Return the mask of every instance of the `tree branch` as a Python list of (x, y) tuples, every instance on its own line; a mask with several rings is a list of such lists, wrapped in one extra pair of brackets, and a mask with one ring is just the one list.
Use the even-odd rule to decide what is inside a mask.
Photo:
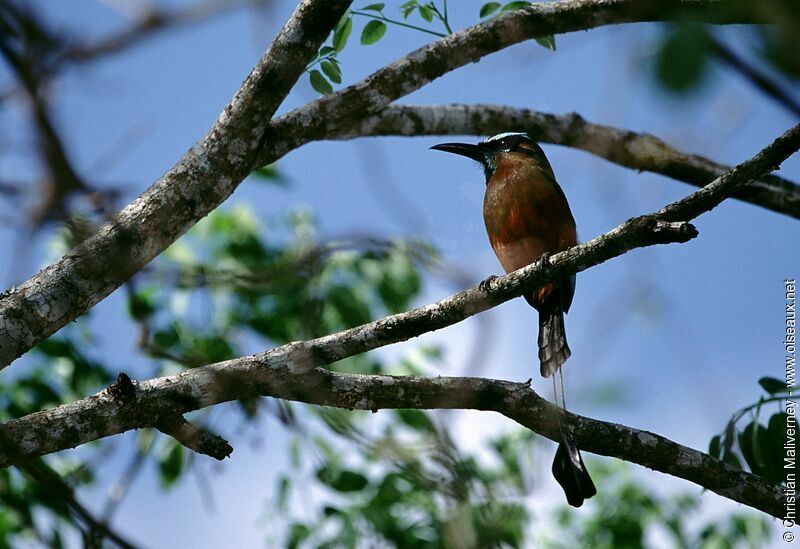
[(796, 116), (800, 116), (800, 103), (767, 75), (741, 57), (723, 43), (709, 35), (708, 39), (711, 50), (718, 58), (750, 81), (756, 87), (779, 103), (785, 108), (792, 112)]
[(170, 10), (165, 10), (154, 5), (146, 7), (144, 11), (133, 25), (118, 34), (106, 37), (88, 44), (73, 45), (61, 54), (63, 60), (90, 61), (107, 55), (121, 52), (160, 32), (199, 22), (233, 9), (255, 4), (255, 0), (205, 0), (188, 6)]
[[(17, 439), (27, 430), (27, 436), (19, 442), (28, 453), (31, 443), (63, 444), (66, 437), (90, 435), (91, 440), (145, 426), (155, 417), (176, 410), (187, 410), (240, 398), (266, 396), (348, 409), (369, 410), (406, 408), (425, 409), (471, 409), (497, 412), (552, 440), (559, 440), (557, 409), (534, 392), (528, 384), (479, 378), (422, 377), (344, 374), (318, 369), (301, 373), (295, 371), (294, 363), (304, 361), (304, 349), (289, 346), (279, 348), (281, 354), (270, 353), (203, 367), (172, 376), (138, 383), (135, 398), (125, 404), (105, 392), (46, 412), (39, 412), (2, 425), (2, 433), (10, 439)], [(783, 511), (782, 489), (757, 476), (735, 469), (712, 457), (649, 432), (570, 414), (570, 421), (580, 448), (594, 453), (618, 458), (693, 482), (722, 496), (778, 517)], [(0, 464), (9, 465), (9, 455), (0, 455)], [(80, 444), (73, 438), (69, 446)]]
[[(18, 454), (0, 454), (0, 466), (15, 462), (17, 455), (32, 456), (42, 455), (136, 428), (147, 427), (200, 408), (233, 400), (263, 395), (356, 409), (376, 409), (382, 407), (465, 407), (497, 411), (546, 436), (557, 437), (552, 411), (529, 388), (522, 390), (519, 384), (488, 380), (441, 378), (433, 379), (335, 374), (317, 368), (338, 360), (446, 327), (555, 279), (559, 279), (639, 247), (663, 243), (687, 241), (698, 234), (688, 221), (719, 204), (726, 196), (769, 171), (800, 147), (800, 124), (785, 133), (751, 159), (743, 162), (699, 191), (656, 212), (629, 220), (610, 232), (495, 280), (486, 291), (476, 287), (426, 306), (307, 342), (294, 342), (260, 354), (191, 369), (182, 373), (133, 384), (122, 380), (97, 395), (7, 422), (0, 427), (0, 436), (12, 442)], [(657, 436), (576, 416), (578, 440), (586, 450), (615, 456), (690, 480), (722, 495), (772, 514), (781, 512), (781, 490), (750, 474), (730, 469), (716, 460)], [(463, 391), (464, 384), (484, 387), (479, 391)], [(382, 401), (377, 389), (387, 387)], [(429, 396), (422, 390), (425, 386), (431, 388)]]
[(225, 439), (209, 431), (186, 420), (182, 416), (178, 415), (161, 420), (156, 426), (159, 431), (170, 436), (187, 448), (201, 454), (207, 455), (221, 461), (232, 453), (233, 449)]
[[(303, 0), (231, 102), (220, 115), (210, 132), (157, 182), (75, 249), (22, 284), (0, 296), (0, 369), (106, 297), (229, 196), (254, 167), (273, 161), (293, 148), (287, 140), (276, 141), (276, 125), (268, 122), (336, 21), (348, 6), (350, 0)], [(677, 17), (720, 23), (757, 22), (756, 17), (740, 9), (748, 4), (739, 0), (654, 0), (644, 3), (637, 0), (566, 0), (558, 3), (534, 4), (441, 39), (374, 73), (362, 82), (314, 102), (281, 118), (280, 127), (291, 133), (307, 132), (315, 138), (323, 138), (327, 124), (339, 126), (350, 119), (352, 124), (449, 71), (508, 46), (531, 38), (625, 22), (666, 20)]]
[(54, 39), (26, 9), (20, 9), (12, 3), (0, 4), (0, 52), (19, 81), (30, 104), (31, 116), (38, 135), (38, 152), (43, 169), (47, 174), (40, 186), (39, 193), (41, 200), (32, 214), (32, 226), (37, 228), (46, 220), (67, 217), (66, 201), (72, 193), (89, 190), (89, 185), (81, 178), (67, 154), (63, 141), (52, 120), (44, 83), (48, 76), (48, 66), (37, 52), (46, 51)]
[(0, 432), (0, 450), (6, 459), (12, 459), (15, 466), (25, 475), (40, 486), (40, 490), (47, 491), (54, 500), (60, 502), (70, 513), (78, 526), (91, 542), (100, 546), (106, 538), (122, 549), (135, 549), (135, 545), (122, 536), (109, 526), (107, 522), (97, 519), (77, 498), (73, 488), (54, 470), (44, 460), (37, 460), (23, 454), (17, 447), (15, 441), (9, 439), (4, 432)]
[[(588, 122), (576, 113), (557, 115), (499, 105), (453, 105), (420, 106), (392, 105), (375, 116), (363, 119), (357, 124), (333, 128), (324, 139), (343, 140), (366, 136), (394, 136), (493, 134), (505, 131), (525, 131), (536, 141), (561, 145), (583, 150), (622, 166), (637, 170), (656, 173), (701, 187), (731, 168), (703, 157), (679, 151), (655, 136)], [(767, 175), (733, 194), (735, 198), (800, 219), (800, 186), (789, 180), (773, 175)]]
[[(472, 409), (498, 412), (527, 428), (554, 441), (560, 440), (557, 416), (559, 410), (534, 392), (528, 384), (478, 378), (433, 378), (381, 376), (361, 376), (317, 370), (310, 376), (304, 376), (294, 384), (285, 384), (274, 391), (276, 397), (341, 408), (371, 410), (405, 408), (438, 409)], [(652, 433), (620, 425), (569, 414), (569, 424), (574, 426), (576, 439), (581, 449), (597, 454), (618, 458), (693, 482), (722, 496), (755, 508), (777, 517), (783, 517), (783, 489), (760, 477), (731, 467), (715, 458)]]
[(252, 170), (264, 137), (264, 128), (333, 26), (349, 5), (350, 0), (303, 0), (205, 137), (187, 152), (179, 162), (148, 190), (80, 245), (24, 283), (0, 297), (0, 369), (17, 357), (107, 296), (150, 261), (196, 222), (220, 204)]
[(760, 22), (741, 0), (651, 0), (644, 2), (637, 0), (564, 0), (552, 3), (534, 3), (525, 8), (504, 14), (491, 20), (460, 31), (433, 42), (380, 69), (362, 81), (296, 109), (276, 120), (270, 127), (270, 138), (259, 160), (260, 165), (267, 165), (305, 141), (323, 139), (338, 128), (356, 124), (367, 117), (376, 115), (394, 101), (420, 88), (446, 73), (478, 60), (489, 54), (527, 40), (620, 23), (663, 21), (675, 19), (700, 21), (722, 24)]

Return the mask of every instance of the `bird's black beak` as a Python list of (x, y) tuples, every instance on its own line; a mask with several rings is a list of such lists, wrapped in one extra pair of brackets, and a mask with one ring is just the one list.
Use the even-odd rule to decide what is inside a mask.
[(484, 163), (486, 150), (483, 146), (463, 143), (444, 143), (430, 147), (434, 150), (439, 150), (464, 156), (479, 162)]

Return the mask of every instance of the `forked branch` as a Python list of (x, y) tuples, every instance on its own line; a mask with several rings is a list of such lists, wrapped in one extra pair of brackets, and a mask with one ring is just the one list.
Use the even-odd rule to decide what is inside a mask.
[[(0, 464), (14, 463), (20, 456), (39, 456), (136, 428), (155, 426), (193, 410), (224, 402), (262, 395), (353, 409), (406, 408), (468, 408), (498, 411), (536, 432), (552, 438), (558, 435), (553, 410), (525, 384), (473, 378), (427, 378), (351, 375), (329, 372), (318, 368), (335, 361), (454, 324), (545, 283), (588, 268), (639, 247), (690, 240), (698, 234), (689, 221), (711, 209), (752, 180), (761, 178), (800, 148), (800, 124), (751, 158), (722, 175), (704, 188), (653, 213), (628, 220), (610, 232), (495, 280), (486, 290), (471, 288), (438, 302), (314, 340), (291, 343), (260, 354), (195, 368), (172, 376), (134, 383), (124, 391), (108, 389), (94, 396), (14, 420), (0, 426), (0, 436), (14, 444), (15, 454), (0, 453)], [(782, 509), (782, 490), (751, 474), (731, 468), (716, 459), (650, 433), (576, 416), (578, 442), (588, 451), (616, 457), (686, 479), (736, 501), (778, 516)]]

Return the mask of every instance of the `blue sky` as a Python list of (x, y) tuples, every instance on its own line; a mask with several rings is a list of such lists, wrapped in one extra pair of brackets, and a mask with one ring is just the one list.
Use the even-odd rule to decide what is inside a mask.
[[(798, 221), (745, 203), (729, 201), (696, 221), (701, 236), (687, 244), (640, 249), (578, 275), (576, 300), (566, 322), (573, 354), (565, 370), (569, 406), (575, 412), (652, 431), (702, 450), (734, 410), (757, 399), (760, 376), (783, 377), (782, 316), (784, 278), (797, 276)], [(476, 103), (505, 104), (556, 113), (576, 111), (590, 121), (655, 134), (678, 148), (731, 165), (750, 157), (796, 121), (736, 75), (714, 68), (704, 89), (689, 97), (667, 96), (654, 85), (649, 68), (660, 26), (630, 24), (557, 37), (556, 53), (532, 43), (522, 43), (445, 76), (400, 101), (409, 104)], [(127, 52), (71, 70), (56, 82), (56, 120), (80, 172), (97, 185), (123, 185), (125, 204), (144, 190), (208, 129), (293, 8), (294, 2), (278, 2), (264, 14), (244, 9), (149, 40)], [(481, 216), (483, 175), (472, 163), (427, 150), (434, 144), (457, 137), (361, 139), (345, 142), (311, 144), (287, 155), (278, 165), (292, 185), (286, 190), (246, 181), (225, 205), (247, 203), (265, 221), (296, 207), (315, 212), (322, 237), (369, 233), (385, 237), (421, 237), (435, 244), (445, 261), (466, 270), (475, 282), (501, 271), (488, 245)], [(247, 437), (219, 425), (237, 450), (223, 465), (203, 464), (217, 510), (210, 511), (191, 477), (167, 494), (161, 493), (151, 471), (137, 484), (118, 514), (118, 528), (146, 545), (185, 547), (237, 542), (245, 546), (261, 545), (271, 528), (263, 506), (274, 487), (275, 472), (285, 466), (286, 433), (267, 420), (259, 426), (264, 443), (253, 449)], [(547, 145), (543, 147), (570, 201), (582, 240), (588, 240), (635, 215), (649, 212), (692, 191), (693, 187), (656, 175), (629, 171), (577, 150)], [(443, 343), (448, 350), (444, 374), (470, 373), (515, 380), (534, 378), (534, 387), (547, 396), (550, 387), (536, 375), (535, 314), (519, 299), (421, 340)], [(101, 2), (86, 0), (39, 0), (31, 3), (57, 26), (99, 37), (124, 26), (125, 20)], [(428, 36), (392, 27), (378, 46), (360, 47), (354, 39), (341, 57), (345, 83), (352, 83), (427, 41)], [(101, 351), (116, 353), (123, 369), (136, 365), (134, 330), (122, 316), (123, 297), (118, 292), (93, 310), (93, 326), (102, 327)], [(498, 417), (465, 412), (455, 426), (467, 445), (477, 446), (482, 434), (514, 425)], [(464, 350), (487, 325), (493, 331), (485, 363), (473, 364)], [(454, 29), (476, 22), (481, 2), (465, 1), (451, 4)], [(0, 176), (31, 174), (36, 165), (25, 155), (6, 155), (0, 166)], [(32, 274), (48, 258), (46, 242), (38, 238), (35, 257), (12, 270), (17, 281)], [(304, 77), (280, 109), (284, 112), (317, 97)], [(0, 114), (1, 126), (26, 141), (18, 105)], [(455, 289), (431, 276), (420, 304), (444, 297)], [(694, 486), (642, 471), (656, 487), (700, 492)], [(8, 263), (17, 233), (0, 228), (0, 256)], [(745, 29), (732, 27), (719, 33), (735, 46), (748, 40)], [(785, 161), (781, 174), (800, 181), (800, 158)], [(723, 512), (736, 506), (706, 493), (707, 507)], [(102, 502), (108, 487), (102, 483), (84, 495), (91, 502)], [(124, 461), (114, 459), (100, 477), (112, 482)], [(115, 439), (121, 456), (133, 441), (131, 435)], [(600, 398), (613, 389), (624, 397), (610, 405)], [(408, 350), (415, 342), (387, 350), (389, 356)], [(0, 65), (0, 83), (8, 84), (8, 69)], [(14, 209), (0, 205), (4, 218)], [(122, 141), (122, 152), (109, 153)], [(557, 502), (561, 494), (546, 492)]]

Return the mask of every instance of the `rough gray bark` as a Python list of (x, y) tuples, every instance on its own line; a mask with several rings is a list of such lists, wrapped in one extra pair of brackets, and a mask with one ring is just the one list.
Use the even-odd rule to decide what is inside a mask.
[[(469, 378), (426, 378), (350, 375), (327, 372), (318, 368), (335, 361), (448, 326), (541, 285), (595, 265), (638, 247), (674, 242), (685, 242), (698, 234), (689, 221), (713, 208), (750, 181), (762, 177), (800, 148), (800, 124), (791, 129), (753, 157), (730, 170), (704, 188), (653, 213), (628, 220), (610, 232), (493, 281), (485, 290), (473, 288), (427, 306), (313, 340), (288, 344), (264, 353), (191, 369), (176, 375), (131, 384), (119, 382), (97, 395), (7, 422), (0, 427), (0, 438), (9, 442), (15, 453), (0, 452), (0, 465), (14, 463), (18, 458), (42, 455), (136, 428), (158, 426), (192, 410), (224, 402), (261, 395), (354, 409), (402, 408), (471, 408), (497, 411), (549, 438), (559, 437), (552, 409), (525, 384)], [(782, 490), (753, 475), (733, 469), (711, 457), (652, 434), (625, 427), (574, 416), (578, 441), (585, 450), (620, 458), (695, 482), (724, 496), (777, 516), (782, 512)]]
[(412, 53), (382, 69), (358, 84), (316, 101), (281, 118), (282, 134), (270, 119), (306, 64), (349, 3), (343, 0), (303, 1), (230, 103), (221, 114), (208, 134), (153, 186), (80, 245), (21, 285), (0, 296), (0, 369), (106, 297), (229, 196), (256, 165), (268, 163), (295, 147), (286, 136), (310, 135), (315, 139), (323, 138), (327, 127), (356, 122), (447, 72), (510, 45), (536, 37), (626, 22), (668, 20), (677, 17), (718, 23), (757, 22), (755, 16), (740, 9), (745, 3), (735, 0), (571, 0), (555, 3), (539, 3), (450, 35)]
[[(566, 146), (583, 150), (622, 166), (637, 170), (656, 173), (700, 187), (704, 186), (730, 168), (700, 156), (679, 151), (655, 136), (588, 122), (577, 113), (558, 115), (498, 105), (454, 105), (424, 106), (391, 105), (374, 117), (364, 118), (357, 124), (339, 127), (327, 134), (326, 139), (337, 140), (368, 136), (475, 135), (491, 135), (505, 131), (525, 131), (536, 141)], [(773, 175), (768, 175), (735, 193), (732, 197), (800, 219), (800, 186), (789, 180)]]
[(349, 0), (303, 0), (205, 137), (188, 151), (162, 178), (80, 245), (21, 285), (4, 293), (0, 299), (0, 367), (5, 367), (13, 360), (106, 297), (173, 242), (190, 227), (220, 204), (252, 170), (269, 121), (329, 32), (350, 4)]
[[(260, 395), (348, 409), (369, 410), (405, 408), (428, 409), (472, 409), (497, 412), (552, 440), (559, 440), (557, 409), (535, 393), (528, 384), (478, 378), (437, 378), (344, 374), (317, 369), (301, 373), (295, 371), (295, 361), (303, 362), (305, 354), (302, 348), (287, 346), (261, 356), (247, 357), (191, 370), (177, 375), (138, 383), (131, 399), (113, 398), (106, 391), (83, 400), (11, 422), (2, 427), (2, 432), (27, 452), (54, 451), (113, 434), (153, 425), (161, 415), (178, 413), (221, 402)], [(712, 457), (649, 432), (570, 414), (576, 440), (583, 450), (621, 459), (693, 482), (720, 495), (778, 517), (783, 511), (782, 488), (771, 484), (763, 478), (735, 469)], [(8, 465), (8, 456), (2, 455), (0, 463)]]

